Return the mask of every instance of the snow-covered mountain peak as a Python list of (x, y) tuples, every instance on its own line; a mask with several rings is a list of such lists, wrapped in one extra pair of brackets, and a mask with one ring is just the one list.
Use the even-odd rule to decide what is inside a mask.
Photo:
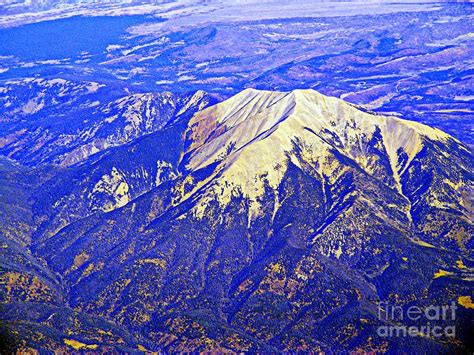
[(376, 132), (381, 135), (385, 149), (390, 155), (394, 155), (402, 147), (410, 157), (414, 155), (421, 149), (421, 143), (424, 138), (435, 140), (445, 140), (451, 137), (440, 131), (421, 124), (392, 117), (381, 116), (364, 112), (354, 106), (336, 98), (325, 96), (313, 90), (295, 90), (291, 92), (276, 92), (247, 89), (223, 102), (197, 113), (191, 120), (187, 134), (189, 145), (186, 153), (188, 156), (187, 167), (193, 170), (221, 160), (224, 155), (241, 150), (250, 144), (267, 139), (270, 135), (277, 135), (280, 144), (272, 148), (276, 150), (307, 133), (305, 131), (313, 133), (307, 138), (312, 142), (317, 141), (324, 146), (335, 148), (355, 159), (360, 155), (365, 155), (364, 145)]
[(325, 96), (313, 90), (295, 90), (291, 92), (276, 92), (247, 89), (223, 102), (196, 113), (190, 121), (185, 135), (186, 145), (182, 161), (187, 171), (195, 171), (215, 164), (214, 173), (208, 180), (215, 182), (215, 194), (202, 201), (202, 206), (215, 197), (224, 206), (236, 192), (248, 197), (253, 205), (252, 214), (258, 213), (258, 200), (268, 188), (277, 190), (291, 163), (302, 170), (309, 168), (315, 170), (320, 178), (332, 183), (347, 171), (348, 162), (359, 167), (367, 174), (379, 180), (403, 195), (402, 175), (427, 142), (437, 141), (444, 144), (453, 138), (443, 132), (414, 122), (365, 112), (337, 98)]

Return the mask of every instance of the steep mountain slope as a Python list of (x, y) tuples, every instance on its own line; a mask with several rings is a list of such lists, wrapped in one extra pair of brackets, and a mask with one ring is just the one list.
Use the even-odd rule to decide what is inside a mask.
[(166, 182), (175, 179), (181, 174), (178, 169), (180, 155), (181, 137), (186, 127), (189, 117), (178, 117), (178, 121), (158, 131), (145, 136), (131, 143), (96, 154), (83, 163), (69, 168), (62, 169), (45, 182), (38, 188), (36, 193), (38, 197), (34, 206), (35, 214), (45, 216), (39, 228), (41, 238), (47, 238), (74, 221), (85, 217), (97, 211), (109, 212), (125, 205), (137, 197)]
[[(268, 187), (275, 192), (275, 214), (279, 207), (277, 192), (288, 169), (292, 165), (316, 178), (326, 188), (355, 170), (385, 185), (387, 193), (398, 192), (399, 203), (390, 208), (405, 214), (408, 221), (423, 225), (424, 229), (438, 229), (441, 221), (448, 224), (445, 239), (452, 240), (459, 229), (453, 229), (446, 214), (455, 213), (457, 219), (466, 220), (468, 215), (468, 184), (471, 176), (469, 151), (445, 133), (414, 122), (364, 113), (354, 107), (334, 98), (326, 97), (312, 90), (283, 93), (266, 92), (249, 89), (227, 101), (199, 113), (192, 118), (187, 135), (189, 143), (182, 162), (186, 169), (196, 170), (217, 162), (219, 166), (214, 170), (216, 191), (208, 198), (217, 200), (224, 205), (233, 194), (243, 194), (251, 203), (251, 219), (258, 213), (261, 206), (260, 199)], [(467, 241), (468, 234), (461, 232), (457, 241), (461, 249)], [(430, 221), (425, 221), (428, 213), (432, 214)], [(331, 196), (326, 196), (325, 201), (331, 200)]]
[[(115, 349), (130, 351), (137, 348), (137, 338), (108, 321), (80, 314), (69, 308), (64, 292), (61, 276), (51, 271), (40, 256), (30, 254), (31, 235), (47, 235), (98, 210), (109, 211), (120, 206), (173, 176), (180, 155), (168, 149), (167, 144), (179, 145), (181, 135), (191, 115), (214, 100), (203, 92), (181, 96), (169, 94), (136, 94), (123, 97), (124, 93), (109, 87), (95, 96), (96, 91), (105, 86), (94, 83), (81, 83), (58, 79), (47, 80), (36, 79), (14, 82), (7, 82), (1, 90), (3, 102), (0, 123), (3, 129), (0, 140), (2, 152), (36, 168), (25, 167), (10, 159), (0, 156), (0, 214), (2, 221), (0, 227), (0, 295), (2, 318), (0, 324), (0, 342), (3, 350), (4, 342), (37, 348), (52, 348), (64, 351), (82, 343), (64, 343), (70, 334), (81, 334), (89, 344), (98, 340), (107, 342)], [(34, 112), (24, 112), (22, 108), (35, 106)], [(88, 161), (74, 168), (67, 167), (83, 160)], [(112, 100), (104, 105), (93, 99)], [(54, 162), (59, 163), (64, 167), (49, 165)], [(143, 142), (133, 142), (143, 137)], [(23, 339), (18, 338), (17, 333), (22, 334)], [(123, 96), (113, 101), (118, 94)]]
[[(468, 195), (472, 178), (472, 156), (462, 144), (445, 133), (414, 122), (363, 112), (344, 102), (307, 89), (284, 93), (248, 89), (225, 101), (178, 120), (156, 132), (133, 142), (95, 155), (71, 167), (60, 179), (43, 182), (32, 213), (47, 215), (31, 239), (32, 255), (43, 260), (51, 271), (60, 276), (67, 305), (74, 311), (115, 322), (120, 328), (136, 335), (149, 350), (182, 351), (226, 350), (294, 351), (298, 350), (437, 351), (467, 350), (467, 332), (472, 311), (462, 300), (472, 293), (472, 212)], [(391, 323), (378, 317), (380, 301), (404, 307), (459, 303), (456, 339), (415, 336), (408, 344), (404, 338), (384, 338), (377, 335), (377, 326)], [(90, 344), (86, 334), (72, 331), (68, 339)], [(93, 340), (98, 350), (111, 346), (110, 339)], [(138, 338), (127, 340), (124, 346), (136, 347)], [(404, 325), (423, 325), (423, 321), (400, 321)], [(52, 349), (56, 346), (45, 342), (42, 347)]]

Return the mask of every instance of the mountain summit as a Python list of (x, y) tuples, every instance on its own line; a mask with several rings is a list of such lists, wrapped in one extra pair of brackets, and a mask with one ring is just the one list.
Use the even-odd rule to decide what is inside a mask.
[[(469, 307), (462, 306), (470, 293), (472, 229), (468, 192), (472, 179), (471, 153), (458, 141), (443, 132), (414, 122), (367, 113), (337, 98), (324, 96), (313, 90), (276, 92), (248, 89), (211, 107), (194, 100), (182, 110), (193, 114), (182, 115), (176, 108), (167, 111), (167, 123), (127, 144), (88, 156), (79, 164), (58, 168), (29, 189), (32, 205), (17, 203), (31, 212), (31, 238), (20, 241), (30, 252), (18, 255), (39, 260), (23, 279), (16, 263), (7, 274), (9, 287), (8, 300), (34, 311), (26, 312), (29, 324), (37, 324), (30, 337), (37, 348), (58, 349), (56, 341), (74, 341), (96, 348), (147, 349), (158, 351), (324, 351), (429, 351), (446, 352), (459, 347), (449, 339), (420, 336), (407, 343), (401, 338), (384, 339), (377, 335), (377, 326), (391, 323), (379, 316), (380, 301), (401, 306), (443, 304), (461, 300), (457, 326), (462, 330), (469, 318)], [(4, 164), (10, 176), (22, 176), (13, 164)], [(35, 293), (24, 286), (34, 274)], [(37, 333), (55, 334), (47, 343)], [(13, 323), (21, 318), (16, 314), (8, 314)], [(103, 329), (100, 338), (92, 329)], [(461, 331), (457, 339), (466, 343)]]
[[(322, 183), (329, 186), (355, 168), (369, 179), (382, 183), (391, 191), (397, 192), (403, 201), (401, 208), (412, 223), (412, 214), (424, 205), (437, 209), (455, 209), (467, 216), (467, 200), (463, 197), (466, 192), (469, 173), (469, 165), (467, 159), (459, 164), (448, 161), (453, 151), (464, 157), (469, 155), (468, 150), (457, 141), (443, 132), (415, 122), (363, 112), (356, 107), (341, 100), (323, 95), (313, 90), (297, 90), (285, 93), (248, 89), (230, 99), (201, 111), (192, 118), (185, 135), (187, 144), (182, 163), (186, 170), (193, 171), (214, 165), (213, 175), (216, 192), (208, 197), (225, 204), (233, 193), (242, 193), (257, 210), (258, 202), (268, 187), (277, 196), (278, 189), (291, 166), (311, 175)], [(443, 166), (446, 170), (438, 176), (433, 172)], [(423, 184), (423, 191), (411, 185)], [(426, 176), (421, 182), (419, 173)], [(434, 196), (429, 196), (428, 190), (432, 190)]]

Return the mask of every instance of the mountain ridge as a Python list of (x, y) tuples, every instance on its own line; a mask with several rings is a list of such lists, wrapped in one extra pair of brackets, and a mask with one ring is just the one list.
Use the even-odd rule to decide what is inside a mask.
[[(449, 141), (467, 151), (457, 140), (443, 132), (415, 122), (402, 120), (398, 118), (363, 113), (356, 108), (337, 99), (326, 97), (312, 90), (300, 90), (284, 93), (248, 89), (230, 99), (197, 113), (191, 120), (186, 135), (191, 142), (183, 157), (187, 169), (199, 169), (222, 160), (219, 164), (224, 176), (239, 160), (238, 156), (245, 155), (239, 169), (239, 174), (245, 174), (245, 169), (251, 170), (263, 159), (267, 159), (266, 165), (272, 163), (284, 168), (288, 153), (293, 149), (294, 140), (302, 137), (305, 131), (311, 133), (304, 139), (307, 144), (314, 144), (315, 138), (319, 141), (317, 148), (321, 156), (328, 155), (330, 150), (334, 150), (352, 160), (370, 175), (377, 174), (367, 151), (369, 141), (364, 142), (365, 136), (378, 136), (381, 151), (388, 163), (386, 175), (387, 185), (395, 189), (408, 200), (403, 193), (401, 178), (414, 158), (423, 149), (424, 139), (443, 143)], [(269, 181), (275, 181), (272, 186), (276, 188), (279, 180), (267, 165), (264, 172), (253, 171), (242, 177), (242, 185), (251, 181), (259, 174), (269, 174)], [(252, 150), (252, 144), (257, 145), (265, 139), (272, 140), (277, 136), (272, 143), (263, 146), (262, 151), (256, 150), (247, 155), (245, 150)], [(328, 166), (323, 161), (319, 161), (319, 175)], [(247, 196), (259, 197), (252, 193), (247, 185)], [(292, 162), (298, 165), (293, 155)], [(332, 111), (327, 107), (332, 104)], [(285, 171), (276, 174), (281, 176)], [(232, 181), (230, 177), (227, 182)]]
[[(404, 340), (377, 338), (376, 326), (386, 323), (377, 318), (378, 303), (384, 301), (405, 307), (456, 302), (469, 294), (472, 269), (472, 224), (466, 192), (473, 179), (469, 152), (453, 138), (423, 126), (361, 112), (352, 106), (314, 92), (278, 93), (248, 90), (128, 143), (93, 155), (79, 163), (50, 172), (30, 187), (31, 215), (36, 227), (27, 243), (26, 257), (36, 259), (41, 268), (24, 270), (25, 278), (16, 264), (6, 272), (8, 301), (36, 311), (28, 313), (28, 322), (55, 334), (50, 340), (24, 341), (42, 349), (60, 349), (72, 339), (102, 349), (117, 348), (115, 333), (124, 335), (118, 348), (144, 348), (167, 351), (224, 349), (237, 352), (318, 349), (323, 350), (406, 350)], [(411, 350), (447, 351), (467, 348), (444, 339), (417, 337), (409, 344)], [(43, 306), (72, 323), (79, 313), (88, 314), (81, 328), (56, 325), (34, 314), (44, 314)], [(458, 327), (465, 330), (470, 310), (460, 305)], [(12, 330), (24, 325), (19, 314), (8, 313)], [(108, 335), (97, 336), (98, 319), (115, 323), (119, 328), (100, 322)], [(392, 172), (393, 162), (400, 173), (401, 194)], [(321, 330), (331, 328), (337, 337), (326, 338)], [(396, 163), (389, 155), (389, 150), (397, 152)], [(29, 280), (35, 285), (35, 293), (27, 287)], [(467, 342), (462, 331), (458, 340)], [(395, 145), (387, 149), (385, 141)]]

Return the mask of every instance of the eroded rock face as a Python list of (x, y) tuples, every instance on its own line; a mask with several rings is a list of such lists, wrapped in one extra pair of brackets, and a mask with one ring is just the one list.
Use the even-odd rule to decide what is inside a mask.
[[(69, 343), (90, 350), (110, 347), (173, 351), (229, 350), (234, 351), (358, 350), (373, 351), (447, 351), (466, 348), (462, 332), (458, 334), (459, 343), (424, 337), (413, 338), (408, 345), (402, 338), (385, 339), (377, 336), (377, 327), (386, 323), (378, 317), (380, 301), (395, 305), (423, 307), (461, 301), (456, 325), (462, 330), (470, 313), (467, 300), (471, 287), (471, 244), (472, 226), (468, 193), (472, 179), (472, 156), (460, 142), (440, 131), (414, 122), (362, 112), (355, 106), (311, 90), (276, 92), (249, 89), (206, 109), (198, 93), (179, 109), (195, 114), (173, 118), (152, 133), (130, 143), (91, 156), (37, 185), (42, 187), (31, 210), (38, 223), (29, 245), (53, 276), (43, 277), (48, 286), (57, 278), (62, 281), (50, 289), (61, 294), (65, 302), (53, 305), (47, 296), (40, 307), (54, 307), (54, 313), (71, 321), (84, 313), (80, 328), (47, 323), (31, 314), (31, 321), (38, 323), (38, 332), (51, 328), (60, 340), (34, 341), (33, 346), (53, 349)], [(127, 98), (116, 120), (123, 119), (134, 127), (150, 124), (146, 103), (135, 113), (136, 98)], [(100, 325), (104, 333), (100, 338), (83, 330), (99, 327), (99, 319), (115, 322), (115, 328), (105, 321)], [(38, 287), (38, 295), (49, 295), (46, 287)], [(21, 286), (35, 284), (35, 280), (21, 282)], [(25, 305), (31, 299), (15, 299)], [(7, 282), (15, 284), (15, 274)]]

